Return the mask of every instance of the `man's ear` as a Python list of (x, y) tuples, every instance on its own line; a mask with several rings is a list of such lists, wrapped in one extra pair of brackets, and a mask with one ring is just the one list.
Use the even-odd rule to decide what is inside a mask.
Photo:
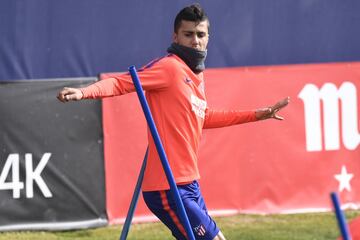
[(178, 43), (178, 40), (177, 33), (173, 33), (173, 37), (172, 38), (174, 39), (172, 39), (174, 43)]

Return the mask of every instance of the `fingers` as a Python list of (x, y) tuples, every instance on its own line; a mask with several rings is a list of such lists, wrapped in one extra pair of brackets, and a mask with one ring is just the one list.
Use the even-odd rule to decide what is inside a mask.
[(283, 120), (285, 119), (281, 116), (277, 115), (277, 111), (278, 112), (283, 108), (288, 105), (290, 101), (290, 97), (288, 97), (278, 102), (274, 105), (272, 107), (268, 107), (259, 109), (257, 109), (255, 113), (258, 120), (263, 120), (271, 118), (273, 118), (277, 120)]
[(65, 87), (58, 93), (57, 97), (60, 101), (64, 103), (69, 101), (72, 100), (78, 100), (77, 94), (76, 93), (76, 89), (72, 88), (69, 88)]
[(288, 97), (284, 99), (275, 104), (272, 108), (273, 108), (273, 112), (272, 117), (273, 118), (277, 120), (284, 120), (284, 118), (276, 114), (276, 113), (289, 104), (290, 101), (290, 97)]
[(278, 111), (282, 108), (283, 108), (288, 105), (290, 101), (290, 97), (288, 97), (278, 102), (272, 107), (275, 110), (273, 111)]
[(66, 102), (65, 95), (67, 94), (68, 90), (67, 88), (63, 88), (58, 94), (57, 96), (58, 100), (60, 100), (62, 102)]
[(280, 116), (275, 114), (273, 117), (274, 119), (279, 120), (284, 120), (284, 118)]

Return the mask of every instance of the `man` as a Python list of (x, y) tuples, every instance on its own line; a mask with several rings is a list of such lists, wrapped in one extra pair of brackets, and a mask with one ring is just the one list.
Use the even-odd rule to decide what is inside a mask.
[[(216, 128), (271, 118), (282, 120), (276, 113), (289, 103), (288, 97), (271, 107), (250, 111), (218, 111), (208, 108), (206, 101), (204, 90), (203, 70), (205, 69), (204, 61), (206, 57), (209, 34), (209, 19), (198, 3), (184, 8), (178, 14), (175, 19), (174, 25), (173, 42), (168, 49), (168, 55), (164, 57), (153, 61), (139, 70), (139, 77), (146, 92), (146, 97), (148, 102), (172, 170), (175, 180), (192, 228), (197, 239), (225, 239), (213, 219), (209, 216), (197, 181), (200, 177), (197, 164), (198, 158), (197, 154), (201, 135), (203, 128)], [(144, 200), (151, 211), (169, 228), (176, 239), (186, 239), (186, 233), (179, 220), (178, 213), (173, 199), (170, 193), (168, 184), (152, 138), (149, 135), (149, 155), (144, 177), (142, 188)], [(73, 88), (65, 88), (59, 92), (58, 99), (63, 102), (75, 100), (100, 98), (126, 94), (135, 90), (129, 74), (121, 74), (97, 82), (87, 87), (79, 89)]]

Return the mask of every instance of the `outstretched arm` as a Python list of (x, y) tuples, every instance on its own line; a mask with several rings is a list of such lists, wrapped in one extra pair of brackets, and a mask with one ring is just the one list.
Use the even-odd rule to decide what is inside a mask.
[(248, 111), (226, 110), (219, 110), (207, 109), (205, 115), (205, 119), (203, 127), (204, 129), (213, 128), (218, 128), (230, 126), (240, 124), (256, 121), (257, 121), (256, 115), (256, 111)]
[[(115, 96), (122, 95), (135, 91), (135, 90), (130, 74), (124, 73), (115, 73), (111, 74), (108, 74), (107, 78), (96, 82), (86, 87), (82, 88), (71, 88), (65, 87), (58, 93), (57, 98), (62, 102), (75, 101), (85, 99), (95, 99)], [(173, 66), (174, 65), (161, 63), (160, 59), (153, 64), (138, 72), (140, 78), (142, 82), (142, 86), (144, 90), (154, 90), (166, 88), (171, 84), (171, 77), (169, 74), (170, 70)]]
[(217, 128), (229, 126), (246, 123), (261, 120), (272, 118), (279, 120), (283, 120), (283, 118), (276, 113), (286, 106), (289, 102), (290, 98), (288, 97), (278, 102), (274, 105), (270, 107), (265, 108), (261, 108), (254, 111), (244, 111), (222, 110), (217, 110), (207, 109), (206, 111), (204, 124), (203, 128)]
[(127, 92), (131, 92), (133, 87), (133, 86), (129, 79), (130, 77), (124, 74), (119, 74), (115, 77), (111, 77), (101, 80), (82, 88), (73, 88), (65, 87), (58, 93), (57, 97), (61, 102), (76, 101), (84, 99), (94, 99), (108, 97), (125, 94)]

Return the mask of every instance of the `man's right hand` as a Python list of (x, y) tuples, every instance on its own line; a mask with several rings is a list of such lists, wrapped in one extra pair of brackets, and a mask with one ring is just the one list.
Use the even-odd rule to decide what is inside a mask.
[(83, 94), (80, 89), (75, 88), (71, 88), (65, 87), (58, 93), (57, 97), (60, 101), (64, 103), (70, 101), (70, 100), (77, 101), (82, 99), (83, 95)]

